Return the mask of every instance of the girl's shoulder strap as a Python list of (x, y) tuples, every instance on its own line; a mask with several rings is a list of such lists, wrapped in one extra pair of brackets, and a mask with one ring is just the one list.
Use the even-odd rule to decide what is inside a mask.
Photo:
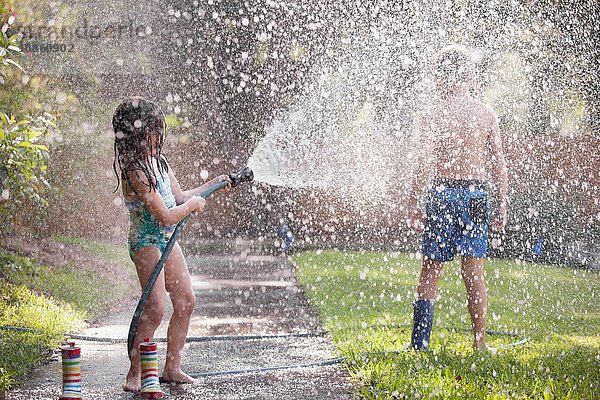
[(132, 179), (138, 181), (144, 186), (148, 187), (150, 191), (155, 190), (157, 186), (160, 179), (160, 173), (157, 174), (155, 169), (151, 165), (150, 168), (145, 168), (135, 167), (127, 171), (128, 175), (128, 180), (129, 184), (136, 194), (140, 195), (135, 188), (136, 185), (132, 185)]

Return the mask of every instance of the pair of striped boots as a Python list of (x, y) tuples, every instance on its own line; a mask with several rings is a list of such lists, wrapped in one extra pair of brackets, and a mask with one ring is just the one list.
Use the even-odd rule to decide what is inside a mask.
[[(70, 342), (61, 348), (63, 376), (62, 393), (58, 400), (82, 400), (81, 379), (81, 348), (75, 346), (75, 342)], [(142, 373), (142, 378), (140, 396), (144, 398), (152, 399), (163, 398), (164, 394), (160, 387), (158, 371), (158, 366), (157, 345), (146, 338), (143, 343), (140, 343), (140, 361)]]

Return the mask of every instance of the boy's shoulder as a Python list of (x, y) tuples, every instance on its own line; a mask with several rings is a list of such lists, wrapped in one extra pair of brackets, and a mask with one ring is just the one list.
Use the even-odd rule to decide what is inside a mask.
[(497, 115), (494, 109), (489, 104), (484, 102), (477, 99), (473, 99), (482, 114), (483, 114), (487, 117), (492, 118), (497, 118)]
[(493, 124), (497, 123), (498, 118), (497, 114), (493, 108), (488, 104), (480, 100), (471, 97), (471, 106), (475, 111), (481, 121), (484, 121), (485, 124)]

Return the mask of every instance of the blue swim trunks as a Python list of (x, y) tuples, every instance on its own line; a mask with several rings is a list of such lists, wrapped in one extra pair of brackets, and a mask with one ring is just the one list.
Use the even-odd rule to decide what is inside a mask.
[[(126, 205), (130, 213), (130, 223), (128, 239), (130, 257), (132, 260), (135, 253), (141, 248), (147, 246), (153, 246), (158, 248), (163, 253), (169, 240), (174, 232), (176, 225), (166, 227), (161, 225), (150, 212), (140, 199), (132, 201), (125, 201)], [(157, 190), (161, 195), (168, 209), (176, 206), (176, 201), (171, 189), (170, 180), (166, 172), (163, 176), (157, 175)]]
[(457, 252), (462, 256), (470, 256), (482, 258), (486, 256), (487, 249), (489, 218), (489, 206), (488, 193), (483, 182), (475, 180), (459, 180), (443, 178), (437, 178), (428, 192), (426, 198), (426, 219), (422, 245), (423, 255), (429, 259), (442, 262), (453, 260)]

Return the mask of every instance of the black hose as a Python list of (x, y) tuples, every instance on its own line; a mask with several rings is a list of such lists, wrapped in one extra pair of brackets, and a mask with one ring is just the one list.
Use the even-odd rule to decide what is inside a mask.
[(207, 371), (192, 373), (188, 374), (193, 378), (237, 375), (247, 373), (257, 373), (270, 372), (293, 369), (308, 368), (320, 367), (338, 364), (344, 361), (345, 357), (339, 357), (330, 359), (311, 362), (300, 364), (279, 366), (258, 368), (241, 369), (235, 370), (213, 371)]
[[(190, 376), (195, 378), (204, 377), (225, 376), (249, 373), (259, 373), (295, 369), (327, 366), (341, 363), (348, 360), (346, 357), (339, 357), (324, 360), (320, 360), (299, 364), (268, 367), (218, 371), (206, 371), (189, 373)], [(328, 331), (316, 331), (314, 332), (279, 334), (249, 335), (213, 336), (191, 336), (186, 338), (186, 342), (231, 341), (254, 340), (265, 340), (282, 338), (327, 336)], [(77, 340), (96, 342), (123, 343), (126, 339), (76, 335), (78, 334), (62, 334), (66, 337)], [(524, 344), (528, 341), (526, 337), (512, 332), (486, 331), (486, 334), (491, 335), (514, 337), (520, 340), (500, 346), (498, 348), (503, 348), (516, 347)], [(403, 354), (414, 351), (409, 346), (402, 350), (397, 350), (370, 352), (365, 352), (358, 354), (358, 356), (395, 355)], [(9, 326), (0, 326), (0, 329), (24, 332), (39, 332), (39, 329)], [(411, 328), (407, 325), (372, 325), (367, 327), (372, 329), (383, 328)], [(445, 329), (453, 331), (471, 331), (471, 328), (441, 327), (437, 329)], [(166, 338), (154, 338), (154, 342), (166, 342)]]

